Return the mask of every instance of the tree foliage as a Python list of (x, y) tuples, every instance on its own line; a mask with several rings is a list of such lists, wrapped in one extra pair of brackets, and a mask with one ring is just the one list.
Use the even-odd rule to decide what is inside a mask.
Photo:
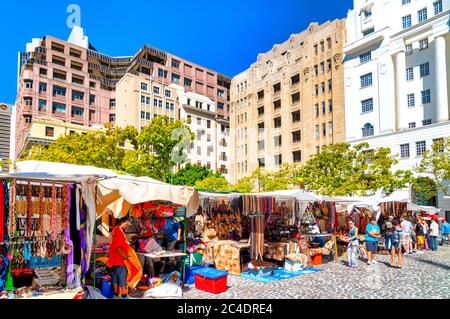
[(414, 186), (416, 189), (429, 194), (437, 189), (442, 190), (446, 195), (450, 195), (449, 187), (445, 187), (443, 181), (450, 179), (450, 137), (437, 141), (432, 145), (431, 149), (426, 151), (422, 154), (422, 158), (421, 162), (416, 169), (416, 173), (425, 174), (431, 178), (434, 183), (420, 183), (420, 180), (414, 180)]
[(23, 159), (28, 160), (39, 160), (100, 167), (139, 176), (148, 176), (164, 182), (176, 164), (184, 162), (185, 158), (181, 155), (186, 153), (186, 149), (193, 138), (193, 134), (184, 122), (177, 120), (173, 121), (167, 117), (162, 116), (153, 119), (148, 126), (144, 127), (140, 133), (132, 126), (122, 128), (107, 126), (105, 130), (99, 130), (91, 131), (86, 134), (75, 134), (62, 136), (53, 144), (47, 147), (41, 146), (33, 146)]
[(218, 177), (217, 176), (213, 176), (205, 179), (201, 181), (197, 181), (195, 184), (195, 187), (202, 190), (210, 192), (228, 192), (232, 188), (229, 182), (222, 176)]
[(373, 195), (376, 191), (380, 190), (387, 195), (398, 189), (405, 187), (410, 181), (412, 172), (400, 170), (393, 173), (392, 168), (398, 161), (394, 157), (390, 155), (390, 148), (369, 149), (368, 143), (363, 143), (352, 147), (348, 144), (342, 143), (325, 146), (320, 152), (310, 159), (307, 162), (300, 170), (300, 174), (304, 189), (308, 191), (311, 191), (330, 196)]
[(219, 173), (215, 173), (204, 166), (196, 164), (191, 164), (189, 163), (175, 173), (172, 178), (172, 184), (176, 185), (195, 186), (196, 181), (201, 181), (209, 177), (213, 177), (214, 176), (219, 177), (222, 175)]

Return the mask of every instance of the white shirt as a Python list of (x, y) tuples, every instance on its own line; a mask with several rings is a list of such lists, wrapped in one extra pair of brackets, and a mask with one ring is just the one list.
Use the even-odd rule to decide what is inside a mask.
[(432, 222), (430, 226), (430, 236), (438, 236), (439, 234), (439, 227), (438, 223), (434, 222)]

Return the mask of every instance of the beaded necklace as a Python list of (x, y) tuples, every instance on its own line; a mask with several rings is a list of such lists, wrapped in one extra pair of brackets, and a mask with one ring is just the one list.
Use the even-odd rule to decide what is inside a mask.
[(44, 193), (44, 188), (41, 183), (39, 190), (39, 236), (45, 236), (44, 225), (44, 214), (45, 208), (44, 197), (45, 191)]
[(54, 183), (52, 184), (51, 213), (51, 239), (55, 241), (58, 234), (57, 227), (57, 212), (56, 193), (56, 187)]
[(10, 197), (10, 205), (8, 225), (8, 233), (10, 238), (14, 238), (15, 237), (16, 227), (16, 181), (17, 180), (13, 179), (11, 184)]
[(69, 216), (69, 212), (68, 199), (69, 189), (67, 184), (64, 184), (62, 190), (62, 203), (63, 205), (61, 223), (62, 229), (65, 230), (69, 225), (69, 220), (68, 222)]
[(28, 182), (28, 186), (26, 195), (27, 211), (27, 235), (31, 237), (32, 235), (32, 226), (34, 211), (33, 213), (32, 194), (32, 187), (30, 182)]

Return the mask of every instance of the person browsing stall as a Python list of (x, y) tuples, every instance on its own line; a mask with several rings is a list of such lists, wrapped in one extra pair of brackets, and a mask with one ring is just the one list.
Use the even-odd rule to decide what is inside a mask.
[(181, 240), (181, 227), (180, 223), (173, 218), (169, 218), (166, 223), (164, 230), (166, 234), (167, 244), (167, 251), (173, 251), (177, 242)]
[(376, 263), (375, 258), (376, 254), (378, 251), (378, 243), (380, 236), (380, 228), (377, 224), (377, 222), (376, 218), (372, 217), (370, 222), (366, 227), (366, 233), (365, 238), (366, 244), (366, 248), (368, 255), (368, 265), (373, 264), (371, 263)]
[(349, 221), (349, 229), (350, 227), (349, 236), (350, 236), (348, 245), (347, 249), (348, 261), (348, 265), (351, 267), (356, 268), (357, 266), (357, 255), (359, 242), (358, 239), (358, 229), (353, 221)]
[(396, 219), (393, 223), (395, 230), (393, 234), (392, 235), (391, 256), (391, 267), (395, 268), (395, 256), (399, 257), (398, 258), (398, 268), (402, 268), (402, 241), (403, 235), (402, 228), (397, 220)]
[(125, 265), (125, 260), (129, 259), (128, 252), (130, 247), (127, 241), (125, 233), (125, 229), (131, 225), (127, 216), (120, 219), (117, 224), (112, 233), (112, 237), (109, 252), (109, 266), (112, 267), (112, 276), (115, 294), (122, 298), (126, 298), (128, 294), (126, 281), (127, 277), (127, 269)]

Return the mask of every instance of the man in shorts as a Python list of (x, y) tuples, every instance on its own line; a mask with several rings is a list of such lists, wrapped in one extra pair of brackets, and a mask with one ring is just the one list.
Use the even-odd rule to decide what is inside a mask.
[(112, 237), (109, 252), (109, 266), (112, 267), (112, 276), (114, 288), (115, 295), (119, 296), (122, 298), (127, 298), (128, 295), (126, 279), (127, 279), (127, 269), (125, 265), (125, 260), (129, 259), (128, 252), (130, 248), (125, 235), (124, 230), (130, 225), (128, 217), (122, 217), (119, 221), (114, 229), (112, 233)]
[(370, 265), (374, 263), (376, 263), (375, 258), (376, 254), (378, 251), (378, 242), (381, 235), (380, 234), (380, 228), (377, 223), (376, 217), (372, 217), (370, 222), (366, 227), (366, 234), (365, 236), (366, 248), (368, 255), (368, 265)]
[(401, 225), (403, 233), (402, 243), (405, 251), (405, 255), (413, 253), (412, 252), (412, 244), (411, 231), (413, 226), (411, 222), (405, 217), (403, 217), (402, 220)]

